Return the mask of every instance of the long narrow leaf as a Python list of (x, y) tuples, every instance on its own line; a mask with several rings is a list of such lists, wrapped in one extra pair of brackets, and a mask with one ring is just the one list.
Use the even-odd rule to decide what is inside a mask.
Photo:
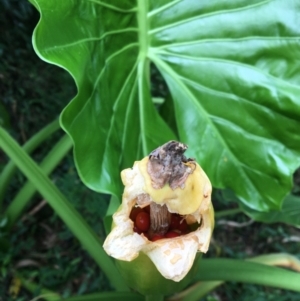
[(45, 288), (40, 288), (40, 286), (35, 283), (25, 279), (18, 275), (18, 277), (21, 281), (23, 287), (32, 293), (34, 293), (38, 291), (39, 289), (40, 295), (36, 298), (38, 298), (38, 300), (55, 301), (60, 301), (62, 300), (61, 296), (57, 293)]
[(199, 281), (194, 285), (190, 287), (184, 291), (168, 299), (168, 301), (197, 301), (199, 300), (218, 287), (224, 283), (224, 281)]
[[(37, 133), (33, 136), (24, 144), (22, 148), (29, 154), (37, 147), (46, 139), (52, 134), (56, 131), (60, 129), (59, 121), (55, 120), (43, 128)], [(0, 175), (0, 208), (2, 203), (5, 193), (5, 191), (16, 169), (16, 164), (12, 161), (10, 161), (5, 167), (2, 171)]]
[[(8, 225), (7, 223), (8, 230), (15, 223), (24, 209), (24, 208), (30, 200), (36, 191), (36, 187), (32, 183), (28, 181), (17, 194), (8, 207), (4, 215), (8, 217)], [(66, 135), (61, 138), (44, 159), (40, 165), (41, 171), (42, 169), (45, 174), (49, 175), (62, 159), (68, 152), (72, 146), (71, 139)]]
[[(170, 301), (196, 301), (201, 299), (211, 291), (215, 289), (224, 283), (224, 281), (200, 281), (195, 284), (184, 291), (168, 299)], [(259, 263), (266, 265), (275, 266), (281, 266), (292, 269), (292, 270), (300, 272), (300, 260), (296, 257), (292, 255), (284, 253), (276, 253), (274, 254), (270, 254), (257, 256), (253, 258), (247, 259), (247, 261)]]
[(82, 245), (94, 259), (109, 279), (111, 283), (116, 289), (125, 291), (129, 289), (127, 287), (122, 281), (121, 277), (111, 259), (103, 250), (101, 242), (94, 232), (86, 222), (72, 206), (65, 197), (38, 166), (24, 151), (6, 132), (3, 128), (0, 127), (0, 146), (31, 182), (35, 185), (37, 189), (55, 211), (78, 239)]
[(70, 297), (71, 298), (64, 299), (64, 301), (102, 301), (100, 300), (106, 301), (110, 301), (108, 300), (115, 301), (140, 301), (144, 300), (144, 297), (135, 293), (125, 292), (105, 292), (101, 293), (96, 293), (87, 295)]
[(274, 287), (300, 292), (300, 273), (295, 272), (282, 269), (283, 268), (274, 267), (254, 262), (231, 259), (206, 259), (201, 261), (196, 279), (200, 281), (235, 281), (245, 283), (249, 283)]

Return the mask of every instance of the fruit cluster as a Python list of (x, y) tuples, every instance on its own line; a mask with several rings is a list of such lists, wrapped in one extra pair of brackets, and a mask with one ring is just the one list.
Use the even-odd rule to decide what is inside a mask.
[(183, 216), (177, 214), (171, 213), (171, 221), (170, 226), (168, 231), (165, 235), (157, 234), (153, 234), (150, 239), (148, 231), (150, 227), (150, 207), (149, 205), (143, 208), (137, 207), (133, 207), (130, 214), (130, 218), (134, 224), (133, 229), (135, 233), (141, 234), (143, 233), (149, 240), (154, 241), (165, 238), (173, 238), (190, 232), (189, 226)]

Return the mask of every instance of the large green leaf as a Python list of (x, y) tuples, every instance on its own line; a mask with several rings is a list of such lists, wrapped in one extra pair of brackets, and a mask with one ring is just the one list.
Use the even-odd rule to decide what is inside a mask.
[[(256, 221), (260, 221), (266, 223), (273, 223), (280, 222), (296, 226), (300, 226), (300, 197), (291, 194), (285, 197), (283, 201), (282, 206), (280, 210), (271, 210), (267, 212), (263, 212), (250, 208), (243, 203), (241, 201), (231, 190), (226, 189), (222, 191), (222, 197), (225, 201), (230, 202), (235, 202), (239, 204), (239, 209), (234, 209), (233, 212), (236, 210), (238, 212), (242, 211)], [(225, 212), (216, 212), (216, 216), (222, 216), (222, 213), (226, 213), (226, 209)]]
[(78, 94), (64, 111), (61, 117), (61, 124), (74, 140), (76, 163), (82, 179), (93, 190), (121, 195), (119, 173), (122, 168), (131, 166), (134, 160), (175, 136), (167, 124), (158, 114), (151, 100), (149, 85), (149, 61), (153, 62), (166, 80), (174, 102), (176, 121), (180, 140), (190, 146), (189, 155), (197, 158), (211, 179), (214, 187), (230, 187), (247, 206), (262, 211), (279, 208), (283, 198), (291, 188), (291, 174), (300, 164), (300, 99), (300, 58), (299, 45), (300, 23), (300, 2), (291, 0), (217, 1), (173, 0), (126, 0), (121, 1), (95, 0), (31, 0), (41, 13), (41, 20), (34, 33), (34, 47), (41, 58), (64, 68), (71, 73), (78, 87)]
[(284, 199), (282, 207), (280, 211), (272, 210), (268, 212), (261, 212), (253, 209), (247, 208), (244, 204), (240, 204), (241, 209), (248, 215), (255, 220), (267, 223), (283, 222), (284, 223), (296, 226), (300, 226), (300, 196), (289, 195)]

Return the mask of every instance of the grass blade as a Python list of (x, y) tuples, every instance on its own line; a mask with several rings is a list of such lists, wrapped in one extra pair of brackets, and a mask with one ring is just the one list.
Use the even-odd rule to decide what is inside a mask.
[[(169, 298), (168, 301), (195, 301), (199, 300), (208, 294), (208, 293), (224, 283), (224, 281), (200, 281), (183, 291)], [(296, 257), (292, 255), (285, 253), (276, 253), (274, 254), (270, 254), (262, 255), (251, 258), (246, 260), (249, 261), (259, 263), (266, 265), (275, 266), (280, 266), (292, 269), (296, 271), (300, 272), (300, 260)]]
[(146, 299), (142, 296), (136, 293), (124, 292), (102, 292), (100, 293), (96, 293), (85, 295), (80, 296), (76, 296), (64, 299), (64, 301), (102, 301), (100, 300), (106, 301), (110, 301), (108, 300), (115, 301), (142, 301)]
[[(22, 148), (28, 153), (30, 153), (52, 134), (56, 131), (60, 129), (59, 121), (55, 120), (43, 128), (24, 144)], [(16, 166), (14, 162), (10, 161), (5, 167), (2, 171), (0, 175), (0, 207), (1, 209), (2, 202), (5, 194), (6, 188), (8, 185), (13, 175), (16, 170)]]
[[(7, 229), (9, 230), (17, 220), (21, 214), (25, 207), (32, 197), (36, 191), (36, 187), (32, 183), (28, 181), (22, 188), (15, 197), (7, 208), (4, 216), (8, 216), (8, 220)], [(72, 146), (72, 142), (70, 138), (66, 135), (64, 135), (51, 150), (44, 159), (40, 165), (41, 171), (42, 169), (45, 174), (49, 175), (58, 164), (69, 151)]]
[(49, 179), (45, 174), (38, 166), (10, 136), (1, 126), (0, 128), (0, 146), (9, 157), (14, 161), (17, 166), (24, 174), (36, 187), (42, 196), (47, 200), (49, 204), (56, 212), (92, 257), (97, 263), (109, 279), (112, 285), (118, 290), (124, 291), (128, 290), (127, 286), (124, 283), (111, 258), (103, 250), (101, 242), (95, 233), (77, 211), (73, 207), (59, 190)]
[(300, 273), (295, 272), (276, 267), (265, 265), (264, 264), (252, 261), (248, 261), (232, 259), (205, 259), (200, 262), (199, 269), (196, 278), (201, 281), (235, 281), (244, 283), (248, 283), (260, 285), (263, 285), (300, 292)]
[(23, 287), (29, 291), (29, 292), (34, 293), (38, 291), (40, 292), (40, 295), (37, 297), (29, 301), (39, 300), (54, 301), (60, 301), (62, 300), (61, 296), (57, 293), (50, 290), (44, 288), (40, 288), (40, 286), (30, 281), (23, 278), (19, 275), (18, 276), (18, 277), (21, 282)]

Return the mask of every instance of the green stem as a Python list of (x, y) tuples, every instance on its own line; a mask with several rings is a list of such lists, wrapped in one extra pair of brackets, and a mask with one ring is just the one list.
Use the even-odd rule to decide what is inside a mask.
[(148, 50), (149, 45), (148, 30), (148, 15), (147, 17), (148, 9), (148, 0), (138, 0), (137, 3), (137, 11), (138, 31), (138, 36), (140, 48), (140, 52), (139, 53), (143, 58), (146, 57)]
[[(60, 129), (59, 121), (55, 120), (46, 126), (37, 133), (23, 145), (23, 149), (28, 153), (30, 153), (37, 147), (47, 138), (56, 131)], [(5, 167), (2, 171), (0, 177), (0, 211), (3, 199), (4, 198), (6, 189), (13, 175), (16, 170), (16, 166), (14, 162), (10, 161)]]
[[(195, 284), (187, 289), (169, 298), (168, 301), (192, 301), (199, 300), (209, 293), (211, 291), (215, 289), (224, 283), (224, 281), (200, 281)], [(296, 271), (300, 272), (300, 260), (296, 257), (289, 254), (283, 253), (278, 253), (274, 254), (270, 254), (257, 256), (246, 260), (266, 265), (277, 266), (281, 266), (292, 269)]]
[(242, 213), (243, 211), (239, 208), (236, 208), (232, 209), (224, 210), (216, 212), (215, 213), (215, 218), (226, 217), (224, 216), (234, 215), (238, 213)]
[[(8, 221), (7, 228), (9, 230), (20, 216), (25, 207), (36, 191), (35, 187), (32, 183), (28, 181), (17, 194), (8, 207), (4, 215), (8, 217)], [(70, 138), (66, 135), (61, 138), (61, 139), (52, 149), (44, 159), (40, 165), (41, 171), (42, 169), (45, 174), (49, 175), (58, 164), (69, 151), (72, 146), (72, 142)]]
[(235, 281), (245, 283), (249, 283), (274, 287), (300, 292), (300, 273), (298, 273), (280, 268), (266, 265), (254, 262), (255, 258), (249, 261), (230, 259), (206, 259), (201, 261), (197, 275), (197, 280), (204, 281)]
[(140, 119), (141, 136), (142, 144), (142, 155), (145, 156), (149, 153), (149, 149), (147, 141), (147, 134), (146, 136), (147, 131), (145, 121), (146, 119), (144, 115), (145, 111), (145, 100), (147, 96), (145, 96), (145, 93), (147, 93), (146, 87), (147, 81), (145, 73), (145, 64), (146, 60), (140, 60), (138, 66), (138, 85), (139, 105), (139, 110), (141, 118)]
[(138, 68), (138, 91), (140, 115), (141, 125), (140, 124), (141, 129), (142, 149), (142, 155), (145, 156), (149, 153), (149, 149), (148, 144), (146, 137), (146, 126), (144, 122), (145, 118), (144, 116), (146, 99), (149, 98), (150, 73), (149, 62), (147, 55), (149, 47), (148, 22), (148, 18), (147, 14), (148, 10), (148, 0), (137, 0), (137, 10), (138, 32), (139, 47)]
[(200, 281), (202, 282), (198, 282), (184, 291), (177, 294), (167, 299), (167, 301), (192, 301), (199, 300), (205, 296), (210, 292), (218, 287), (224, 283), (223, 281)]
[(50, 180), (39, 167), (9, 135), (1, 126), (0, 128), (0, 146), (9, 157), (14, 161), (17, 166), (24, 174), (36, 187), (39, 192), (49, 204), (56, 212), (70, 230), (77, 238), (81, 244), (87, 251), (107, 276), (113, 286), (120, 291), (128, 291), (129, 289), (124, 283), (111, 258), (103, 251), (102, 243), (99, 238), (82, 217), (69, 202), (66, 198), (54, 184)]

